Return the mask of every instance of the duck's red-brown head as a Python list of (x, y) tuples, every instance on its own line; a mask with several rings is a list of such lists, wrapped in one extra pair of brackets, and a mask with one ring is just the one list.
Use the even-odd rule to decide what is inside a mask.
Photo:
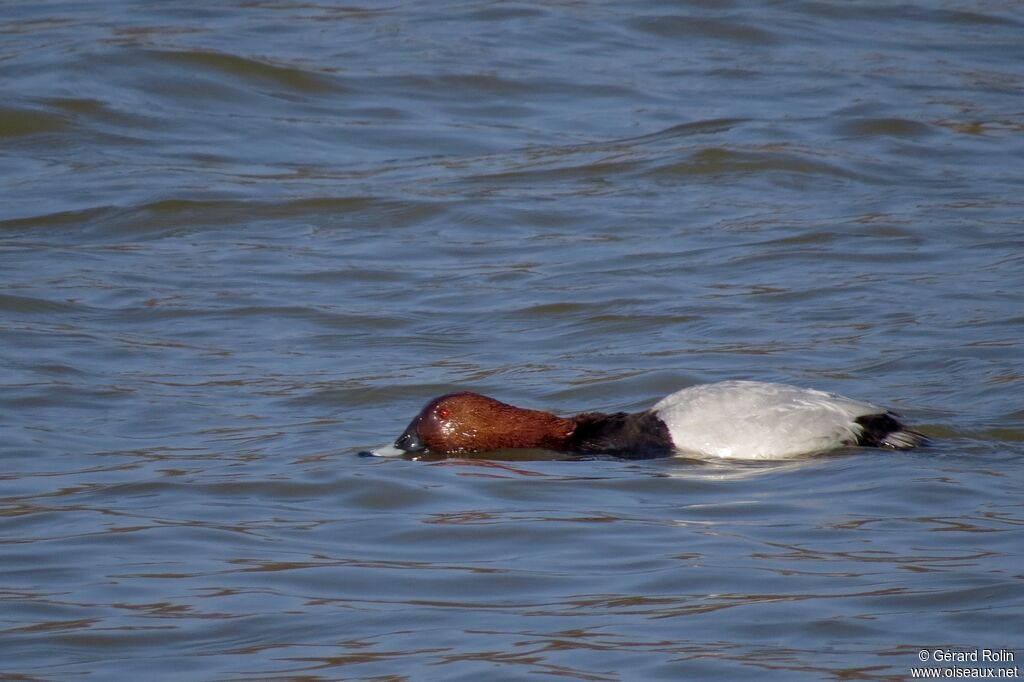
[(463, 392), (444, 395), (430, 401), (412, 421), (395, 443), (395, 447), (412, 453), (428, 451), (435, 454), (451, 454), (513, 448), (544, 448), (560, 451), (575, 428), (575, 422), (546, 412), (519, 408), (476, 393)]

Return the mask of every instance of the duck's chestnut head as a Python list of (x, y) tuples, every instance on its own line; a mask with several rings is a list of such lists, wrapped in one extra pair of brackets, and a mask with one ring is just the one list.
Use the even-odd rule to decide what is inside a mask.
[(435, 454), (450, 454), (494, 450), (506, 448), (540, 448), (559, 449), (575, 429), (575, 422), (545, 412), (519, 408), (476, 393), (463, 392), (443, 395), (430, 401), (412, 421), (395, 443), (396, 447), (411, 453), (428, 452)]

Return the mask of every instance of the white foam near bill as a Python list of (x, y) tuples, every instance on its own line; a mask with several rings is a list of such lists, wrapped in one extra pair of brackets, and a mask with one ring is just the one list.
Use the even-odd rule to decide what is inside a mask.
[(377, 449), (371, 450), (371, 453), (376, 456), (383, 457), (395, 457), (405, 455), (407, 452), (392, 445), (388, 445)]

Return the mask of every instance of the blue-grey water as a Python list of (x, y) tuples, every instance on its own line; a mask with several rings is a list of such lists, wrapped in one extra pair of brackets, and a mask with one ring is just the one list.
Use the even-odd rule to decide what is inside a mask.
[[(1024, 10), (1017, 0), (580, 2), (0, 2), (0, 680), (236, 680), (906, 680), (915, 666), (952, 669), (929, 652), (1004, 650), (1017, 660), (959, 667), (1024, 666)], [(430, 396), (460, 388), (555, 412), (642, 409), (684, 385), (735, 378), (786, 381), (892, 406), (934, 440), (930, 448), (902, 453), (860, 449), (771, 464), (555, 460), (504, 455), (433, 462), (359, 457), (359, 451), (389, 443)]]

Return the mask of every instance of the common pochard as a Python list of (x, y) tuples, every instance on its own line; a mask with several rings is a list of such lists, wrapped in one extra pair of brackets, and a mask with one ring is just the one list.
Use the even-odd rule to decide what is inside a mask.
[(902, 424), (894, 413), (878, 406), (829, 393), (782, 384), (736, 380), (690, 387), (668, 395), (645, 412), (588, 412), (569, 417), (513, 406), (473, 392), (449, 393), (429, 401), (390, 448), (373, 451), (380, 456), (419, 453), (442, 455), (526, 448), (544, 449), (581, 456), (604, 455), (632, 458), (683, 455), (705, 458), (781, 459), (848, 446), (906, 449), (922, 445), (925, 437)]

